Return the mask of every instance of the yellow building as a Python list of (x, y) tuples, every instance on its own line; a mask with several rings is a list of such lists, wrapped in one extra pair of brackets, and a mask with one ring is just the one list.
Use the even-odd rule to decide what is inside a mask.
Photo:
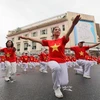
[[(44, 48), (46, 47), (42, 47), (40, 44), (27, 40), (19, 39), (19, 36), (25, 36), (37, 38), (42, 39), (52, 39), (52, 31), (53, 27), (58, 26), (61, 28), (61, 36), (62, 36), (67, 32), (71, 25), (73, 20), (78, 13), (68, 12), (45, 20), (38, 22), (22, 27), (18, 28), (14, 30), (9, 31), (7, 37), (8, 41), (9, 39), (13, 41), (16, 48), (18, 52), (22, 53), (23, 52), (35, 52), (35, 53), (39, 51), (43, 48)], [(70, 40), (66, 46), (70, 47), (71, 46), (77, 45), (77, 44), (80, 39), (86, 41), (87, 43), (86, 45), (90, 43), (96, 43), (97, 41), (97, 33), (95, 23), (94, 16), (83, 14), (79, 14), (81, 15), (81, 19), (79, 23), (78, 23), (74, 29), (74, 30), (70, 36)]]

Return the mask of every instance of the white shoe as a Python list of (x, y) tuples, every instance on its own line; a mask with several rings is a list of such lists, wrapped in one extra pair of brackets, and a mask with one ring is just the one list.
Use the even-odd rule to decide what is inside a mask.
[(5, 81), (8, 82), (11, 80), (7, 77), (5, 77)]
[(43, 72), (41, 69), (38, 71)]
[(76, 74), (79, 75), (83, 75), (83, 72), (77, 71), (76, 70)]
[(44, 73), (48, 73), (45, 69), (43, 72)]
[(24, 72), (26, 72), (26, 69), (24, 69)]
[(56, 88), (58, 89), (54, 90), (55, 96), (58, 98), (63, 98), (63, 95), (60, 89), (61, 88)]
[(83, 75), (84, 78), (90, 79), (91, 77), (88, 75)]

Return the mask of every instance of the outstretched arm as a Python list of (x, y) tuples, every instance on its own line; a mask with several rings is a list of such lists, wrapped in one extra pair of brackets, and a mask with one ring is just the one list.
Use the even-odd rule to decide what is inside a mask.
[(13, 49), (14, 53), (16, 50), (16, 48), (14, 46)]
[(19, 38), (32, 41), (42, 44), (42, 40), (40, 39), (31, 38), (22, 36), (19, 37)]
[(65, 35), (66, 39), (70, 38), (69, 37), (69, 36), (73, 30), (75, 25), (76, 25), (81, 18), (80, 19), (80, 15), (77, 15), (73, 21), (71, 26), (68, 31)]
[(100, 44), (100, 43), (95, 44), (88, 47), (91, 48), (92, 48)]
[(65, 47), (65, 49), (70, 49), (70, 47)]
[(4, 52), (4, 50), (2, 49), (0, 49), (0, 52)]

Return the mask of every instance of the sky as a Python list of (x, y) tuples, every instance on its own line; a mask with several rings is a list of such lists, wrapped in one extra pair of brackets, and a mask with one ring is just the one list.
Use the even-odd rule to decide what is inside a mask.
[(100, 7), (100, 0), (0, 0), (0, 47), (5, 47), (6, 40), (6, 36), (9, 30), (11, 30), (16, 29), (16, 28), (25, 26), (36, 22), (39, 21), (58, 15), (65, 13), (68, 11), (79, 13), (91, 15), (93, 15), (95, 18), (96, 23), (100, 23), (100, 15), (99, 11)]

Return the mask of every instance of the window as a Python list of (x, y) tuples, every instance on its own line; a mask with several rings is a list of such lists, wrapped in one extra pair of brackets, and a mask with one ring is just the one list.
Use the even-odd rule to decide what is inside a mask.
[(37, 36), (37, 32), (33, 32), (32, 34), (32, 38), (33, 37)]
[(36, 49), (36, 42), (32, 42), (32, 49)]
[(51, 29), (51, 34), (53, 31), (53, 26)]
[(17, 51), (20, 51), (20, 44), (17, 44)]
[(65, 25), (62, 25), (62, 30), (65, 31)]
[(18, 39), (19, 40), (20, 40), (19, 36)]
[(27, 50), (28, 48), (28, 43), (24, 43), (24, 50)]
[(27, 34), (23, 35), (27, 37), (29, 35)]
[(51, 28), (51, 33), (52, 33), (54, 28), (58, 27), (61, 28), (59, 26), (55, 26)]
[(12, 43), (14, 40), (14, 38), (12, 38)]
[(45, 40), (48, 38), (45, 37), (43, 37), (39, 39)]
[(45, 30), (41, 30), (40, 33), (42, 35), (43, 35), (47, 34), (47, 29), (43, 29)]

